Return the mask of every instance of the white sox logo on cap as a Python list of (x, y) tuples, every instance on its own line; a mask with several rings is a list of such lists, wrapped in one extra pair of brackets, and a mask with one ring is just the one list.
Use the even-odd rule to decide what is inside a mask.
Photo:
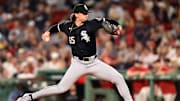
[(88, 10), (88, 9), (86, 5), (84, 5), (85, 10), (89, 11)]

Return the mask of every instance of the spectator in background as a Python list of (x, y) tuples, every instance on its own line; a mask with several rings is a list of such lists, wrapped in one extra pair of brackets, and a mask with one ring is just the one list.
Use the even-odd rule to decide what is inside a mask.
[(24, 43), (30, 44), (28, 45), (31, 46), (26, 48), (31, 48), (39, 46), (38, 45), (38, 43), (40, 39), (39, 30), (36, 28), (35, 23), (32, 19), (31, 21), (29, 21), (27, 22), (27, 26), (24, 30), (24, 35), (23, 42), (24, 40), (23, 44)]
[(149, 37), (150, 36), (148, 32), (150, 28), (150, 26), (144, 24), (143, 20), (140, 20), (136, 21), (136, 24), (134, 30), (134, 38), (144, 44), (145, 42), (146, 44), (146, 41)]
[[(11, 26), (10, 31), (8, 35), (8, 40), (10, 40), (10, 41), (12, 45), (12, 46), (16, 44), (17, 43), (19, 43), (23, 41), (24, 35), (24, 24), (22, 20), (20, 19), (15, 19), (11, 22), (10, 22), (9, 26)], [(12, 38), (14, 37), (12, 36), (16, 36), (17, 37), (16, 40)]]
[(174, 62), (180, 63), (180, 50), (179, 52), (180, 48), (179, 50), (180, 45), (180, 41), (178, 39), (172, 46), (172, 47), (169, 51), (167, 55), (167, 58)]
[(29, 57), (28, 60), (27, 60), (23, 62), (22, 61), (21, 67), (21, 71), (22, 72), (18, 73), (17, 78), (22, 79), (30, 79), (35, 78), (35, 66), (33, 61), (36, 61), (32, 58), (34, 57)]
[(3, 71), (4, 73), (4, 68), (2, 64), (2, 59), (0, 59), (0, 79), (4, 78)]
[(0, 22), (0, 33), (6, 38), (4, 39), (8, 39), (9, 30), (7, 25), (8, 24), (4, 22)]
[(15, 49), (17, 44), (21, 42), (19, 41), (23, 41), (18, 39), (20, 39), (19, 35), (18, 37), (18, 32), (12, 31), (9, 33), (8, 39), (9, 41), (9, 45), (11, 45), (11, 47)]
[(179, 21), (180, 19), (180, 5), (179, 7), (180, 3), (179, 1), (175, 3), (178, 3), (176, 4), (177, 10), (177, 17)]
[(124, 64), (126, 69), (127, 69), (132, 66), (134, 61), (137, 59), (137, 55), (134, 50), (134, 46), (128, 46), (126, 52), (125, 50), (124, 57), (125, 55), (124, 60), (125, 64)]
[(121, 53), (123, 52), (119, 52), (118, 51), (117, 56), (114, 60), (113, 62), (112, 60), (112, 62), (114, 66), (117, 70), (126, 70), (127, 68), (126, 69), (124, 60), (125, 54)]
[(180, 40), (180, 21), (178, 19), (174, 19), (172, 22), (172, 28), (169, 32), (169, 34), (171, 34), (174, 40)]
[(6, 39), (5, 38), (1, 32), (0, 34), (0, 49), (3, 49), (8, 47), (8, 43)]
[(152, 10), (149, 15), (149, 20), (148, 24), (152, 27), (153, 27), (157, 28), (155, 27), (159, 22), (156, 18), (156, 17), (154, 13), (152, 13)]
[(142, 61), (145, 67), (148, 67), (155, 61), (159, 58), (158, 55), (154, 54), (150, 49), (150, 48), (145, 46), (142, 51), (138, 58), (141, 62)]
[(88, 19), (91, 20), (97, 18), (104, 18), (105, 16), (104, 12), (100, 9), (103, 9), (101, 8), (102, 4), (101, 2), (94, 4), (91, 10), (90, 9), (91, 13), (89, 13), (88, 17), (89, 15)]
[[(136, 81), (132, 81), (133, 93), (134, 97), (134, 101), (147, 101), (148, 99), (149, 93), (150, 89), (149, 91), (149, 86), (148, 81), (144, 80), (134, 80)], [(127, 70), (127, 77), (130, 78), (139, 77), (137, 78), (143, 79), (146, 75), (150, 74), (150, 69), (148, 67), (144, 67), (142, 62), (137, 60), (138, 61), (134, 61), (134, 65)]]
[[(146, 18), (150, 16), (148, 15), (152, 13), (150, 13), (151, 10), (145, 6), (143, 2), (140, 2), (138, 6), (135, 10), (134, 12), (134, 16), (136, 21), (143, 21), (144, 23), (145, 19)], [(144, 1), (145, 1), (146, 0), (144, 0)]]
[(49, 17), (46, 11), (46, 6), (47, 6), (45, 2), (40, 2), (37, 6), (37, 11), (35, 15), (35, 19), (36, 25), (40, 31), (41, 32), (43, 32), (45, 27), (45, 23), (48, 21)]
[(63, 46), (65, 47), (61, 47), (61, 49), (59, 51), (61, 58), (61, 60), (65, 62), (65, 66), (66, 68), (70, 66), (71, 60), (71, 48), (68, 46)]
[(154, 6), (154, 2), (151, 0), (142, 0), (142, 2), (146, 10), (150, 11), (148, 12), (152, 11), (152, 9)]
[[(175, 85), (173, 81), (163, 80), (159, 81), (157, 81), (156, 84), (155, 91), (157, 96), (162, 96), (164, 99), (164, 101), (175, 101), (176, 94), (176, 90)], [(172, 74), (175, 72), (175, 69), (171, 68), (169, 65), (169, 61), (170, 60), (166, 59), (164, 65), (163, 63), (162, 65), (160, 60), (155, 61), (153, 65), (155, 73), (157, 76), (162, 76)]]
[(124, 17), (124, 10), (120, 4), (119, 5), (120, 1), (118, 0), (112, 0), (108, 13), (108, 17), (112, 19), (114, 19), (118, 21), (119, 19), (123, 19)]
[(107, 35), (107, 31), (106, 33), (103, 29), (100, 29), (97, 33), (97, 39), (96, 37), (97, 45), (97, 54), (101, 54), (103, 50), (103, 48), (104, 48), (106, 43), (111, 41), (111, 37), (108, 33)]
[(13, 17), (12, 12), (7, 12), (5, 8), (3, 7), (5, 6), (1, 6), (0, 9), (0, 23), (3, 24), (1, 23), (6, 23), (7, 21), (12, 19)]
[(34, 53), (36, 53), (31, 51), (31, 50), (28, 51), (24, 53), (26, 54), (22, 54), (26, 57), (23, 62), (22, 60), (20, 63), (20, 69), (18, 75), (17, 73), (17, 78), (24, 78), (22, 79), (34, 78), (35, 76), (35, 74), (37, 69), (36, 65), (37, 67), (37, 58), (35, 58)]
[(135, 41), (134, 43), (135, 39), (134, 41), (134, 33), (135, 21), (131, 15), (132, 14), (128, 14), (130, 13), (126, 11), (124, 18), (125, 19), (120, 19), (119, 22), (124, 28), (125, 30), (124, 29), (122, 33), (126, 33), (123, 35), (125, 35), (123, 39), (122, 37), (123, 40), (125, 38), (127, 42), (128, 47), (130, 45), (134, 45)]
[[(52, 8), (58, 9), (62, 10), (63, 8), (63, 10), (67, 8), (67, 5), (66, 7), (65, 2), (68, 0), (60, 0), (62, 1), (56, 0), (45, 0), (48, 6), (50, 6)], [(75, 1), (76, 0), (74, 0), (74, 1)]]
[(26, 61), (26, 55), (28, 50), (27, 50), (23, 48), (18, 48), (16, 53), (17, 55), (18, 60), (21, 64), (25, 59)]
[(106, 42), (103, 50), (99, 57), (101, 60), (110, 65), (112, 65), (113, 56), (112, 55), (113, 47), (112, 42), (108, 41), (110, 42)]
[(81, 1), (82, 3), (82, 0), (66, 0), (65, 4), (72, 9), (73, 9), (74, 5), (80, 2)]
[[(174, 73), (179, 74), (180, 72), (180, 62), (175, 61), (177, 60), (174, 61), (175, 60), (171, 61), (171, 65), (172, 69), (173, 69), (177, 72)], [(180, 82), (179, 81), (175, 81), (176, 89), (176, 93), (177, 91), (176, 96), (176, 100), (174, 101), (179, 101), (180, 99)]]
[(157, 52), (159, 56), (159, 58), (161, 62), (161, 64), (164, 64), (164, 60), (169, 57), (168, 56), (168, 55), (170, 48), (171, 50), (171, 47), (168, 42), (163, 41), (162, 40), (160, 44), (158, 48), (157, 46)]
[(65, 68), (65, 63), (62, 59), (59, 53), (57, 52), (51, 52), (50, 55), (50, 61), (45, 64), (43, 68), (40, 69), (46, 69), (51, 70), (49, 69), (56, 70), (64, 70)]
[(154, 53), (155, 52), (156, 44), (153, 40), (147, 40), (145, 46), (146, 44), (146, 48), (147, 46), (151, 52)]
[(1, 78), (4, 79), (9, 79), (9, 74), (7, 70), (3, 68), (1, 70)]
[(6, 60), (7, 61), (3, 62), (3, 66), (6, 71), (7, 69), (8, 75), (9, 73), (8, 78), (13, 78), (15, 75), (16, 74), (18, 73), (18, 69), (19, 69), (17, 65), (17, 59), (14, 57), (13, 56), (9, 51), (6, 55)]
[(171, 44), (171, 40), (168, 36), (167, 32), (165, 28), (165, 25), (164, 24), (160, 22), (160, 23), (157, 24), (156, 27), (157, 30), (159, 35), (160, 35), (161, 40), (165, 41), (169, 41), (167, 42)]
[(10, 93), (8, 97), (8, 101), (16, 101), (18, 97), (22, 96), (25, 92), (26, 88), (27, 90), (26, 86), (28, 86), (23, 82), (21, 82), (17, 84), (17, 89), (14, 90), (10, 92)]
[(40, 58), (37, 58), (37, 67), (35, 72), (36, 72), (37, 74), (38, 70), (40, 70), (44, 67), (45, 61), (42, 57), (38, 57)]
[(175, 55), (172, 59), (172, 61), (176, 62), (177, 64), (178, 70), (180, 70), (180, 42), (179, 40), (179, 44), (174, 47), (176, 48)]
[(154, 46), (152, 50), (154, 52), (156, 52), (156, 49), (154, 49), (158, 46), (159, 46), (161, 39), (159, 32), (156, 27), (151, 27), (149, 30), (150, 35), (148, 41), (149, 39), (152, 43), (153, 41)]
[(161, 0), (163, 1), (159, 1), (155, 2), (155, 4), (153, 8), (153, 11), (156, 17), (156, 19), (160, 21), (160, 22), (164, 22), (165, 23), (169, 21), (167, 9), (167, 5), (166, 5), (165, 1)]
[(125, 55), (127, 53), (124, 53), (128, 50), (126, 50), (127, 48), (127, 44), (125, 40), (121, 40), (119, 44), (118, 46), (117, 44), (117, 49), (115, 54), (117, 55), (115, 56), (114, 57), (113, 61), (111, 61), (111, 62), (116, 69), (118, 70), (122, 69), (126, 70), (127, 69), (125, 65), (126, 65), (125, 62), (126, 62)]
[(139, 41), (135, 41), (134, 46), (134, 51), (136, 52), (137, 56), (137, 58), (141, 55), (144, 48), (145, 48), (141, 42)]

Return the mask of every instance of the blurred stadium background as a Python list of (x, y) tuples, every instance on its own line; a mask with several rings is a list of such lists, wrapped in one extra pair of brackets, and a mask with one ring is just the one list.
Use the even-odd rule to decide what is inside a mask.
[[(50, 42), (43, 42), (41, 39), (41, 35), (48, 27), (65, 19), (69, 19), (73, 6), (79, 2), (87, 4), (91, 11), (89, 15), (89, 20), (99, 17), (104, 17), (117, 20), (123, 27), (123, 35), (119, 36), (112, 36), (103, 30), (99, 30), (97, 34), (97, 47), (99, 58), (113, 67), (123, 74), (131, 91), (132, 97), (138, 101), (180, 101), (180, 30), (180, 0), (80, 0), (4, 0), (0, 0), (0, 101), (15, 101), (18, 96), (21, 96), (25, 93), (35, 91), (39, 89), (58, 82), (63, 76), (71, 61), (71, 50), (67, 43), (67, 37), (62, 33), (54, 34)], [(105, 81), (102, 81), (90, 76), (83, 76), (74, 84), (68, 92), (60, 95), (42, 98), (36, 101), (123, 101), (117, 93), (116, 89), (113, 84)], [(145, 96), (149, 100), (142, 100)]]

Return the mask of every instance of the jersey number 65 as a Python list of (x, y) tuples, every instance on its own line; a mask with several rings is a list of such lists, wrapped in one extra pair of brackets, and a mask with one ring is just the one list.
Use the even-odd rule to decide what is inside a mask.
[(69, 43), (71, 44), (75, 44), (75, 36), (70, 36), (69, 39)]

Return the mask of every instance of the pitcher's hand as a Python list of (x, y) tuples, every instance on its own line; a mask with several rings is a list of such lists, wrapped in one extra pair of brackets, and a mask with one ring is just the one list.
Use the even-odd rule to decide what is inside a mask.
[(47, 32), (43, 33), (41, 37), (43, 41), (48, 42), (50, 39), (50, 32), (49, 31), (45, 31)]

